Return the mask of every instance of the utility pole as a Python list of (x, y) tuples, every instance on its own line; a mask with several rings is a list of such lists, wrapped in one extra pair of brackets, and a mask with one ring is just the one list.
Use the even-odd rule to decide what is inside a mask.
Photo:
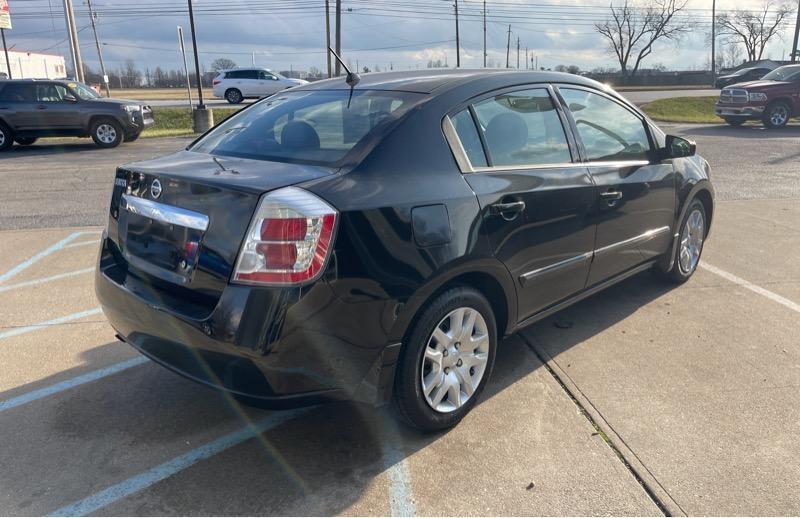
[(506, 68), (510, 68), (510, 63), (509, 59), (510, 55), (510, 41), (511, 29), (511, 25), (509, 24), (508, 28), (507, 45), (506, 66)]
[(195, 133), (203, 133), (213, 126), (213, 113), (211, 109), (207, 109), (204, 102), (202, 87), (202, 78), (200, 70), (199, 56), (194, 19), (192, 0), (188, 0), (188, 8), (193, 51), (198, 93), (198, 105), (193, 111), (193, 129)]
[(2, 38), (2, 43), (4, 51), (7, 68), (7, 75), (8, 79), (12, 79), (9, 55), (5, 37), (5, 29), (0, 29), (0, 35)]
[(716, 82), (716, 64), (715, 59), (716, 23), (715, 8), (716, 0), (712, 0), (712, 17), (711, 40), (711, 86), (714, 87)]
[(486, 0), (484, 0), (483, 3), (483, 67), (486, 68), (487, 62), (486, 33), (487, 35), (486, 16)]
[(456, 36), (456, 67), (459, 68), (460, 66), (460, 53), (459, 30), (458, 7), (458, 0), (455, 0), (454, 4), (455, 12)]
[(527, 70), (529, 67), (528, 51), (528, 47), (526, 45), (525, 54), (525, 64)]
[(177, 26), (177, 30), (179, 42), (179, 47), (182, 57), (183, 64), (186, 80), (186, 84), (190, 110), (192, 109), (193, 105), (189, 75), (185, 49), (183, 30), (181, 26)]
[(798, 55), (798, 41), (800, 34), (800, 0), (798, 6), (797, 18), (793, 42), (792, 52), (790, 58), (791, 62), (795, 62), (799, 56)]
[(110, 97), (110, 90), (108, 77), (106, 72), (105, 65), (98, 36), (96, 25), (97, 14), (92, 10), (91, 0), (87, 0), (87, 4), (95, 41), (101, 70), (102, 77), (107, 97)]
[(327, 68), (327, 76), (329, 79), (332, 75), (332, 67), (330, 49), (331, 42), (330, 33), (330, 21), (329, 4), (329, 0), (325, 0), (325, 12), (326, 34), (326, 46)]
[(516, 68), (519, 69), (520, 59), (520, 39), (521, 38), (517, 37), (517, 55)]
[(255, 52), (253, 52), (251, 53), (252, 61), (252, 65), (254, 68), (256, 64), (255, 61)]
[(76, 26), (72, 0), (64, 0), (64, 8), (67, 27), (67, 31), (70, 44), (71, 55), (75, 72), (76, 80), (80, 82), (84, 82), (84, 77), (83, 68)]
[[(341, 0), (336, 0), (335, 13), (336, 44), (335, 50), (337, 55), (341, 57)], [(340, 64), (338, 60), (336, 60), (335, 69), (335, 76), (339, 76), (341, 71)]]

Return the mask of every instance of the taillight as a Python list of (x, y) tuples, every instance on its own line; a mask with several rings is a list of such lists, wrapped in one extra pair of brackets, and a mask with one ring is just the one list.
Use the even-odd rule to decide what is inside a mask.
[(222, 81), (218, 79), (214, 79), (212, 82), (212, 86), (215, 86), (219, 84)]
[(240, 251), (232, 281), (250, 284), (281, 285), (299, 284), (316, 279), (322, 272), (328, 258), (337, 217), (337, 211), (320, 198), (300, 188), (287, 187), (269, 193), (261, 199)]

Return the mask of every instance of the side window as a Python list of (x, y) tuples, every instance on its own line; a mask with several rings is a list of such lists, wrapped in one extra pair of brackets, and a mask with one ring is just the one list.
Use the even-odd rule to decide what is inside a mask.
[(10, 83), (5, 86), (0, 94), (0, 101), (11, 102), (34, 102), (34, 84)]
[(647, 160), (650, 147), (643, 120), (619, 104), (607, 98), (589, 91), (561, 88), (560, 91), (575, 121), (579, 135), (584, 147), (588, 160), (593, 161)]
[(256, 70), (245, 70), (247, 71), (242, 71), (242, 78), (247, 79), (258, 79), (258, 71)]
[(60, 92), (54, 84), (36, 84), (36, 100), (39, 102), (57, 102), (61, 101), (66, 90), (62, 87)]
[(451, 118), (455, 130), (471, 164), (475, 167), (485, 167), (487, 164), (484, 152), (478, 131), (469, 109), (464, 109)]
[(269, 72), (263, 70), (259, 70), (258, 73), (258, 78), (261, 80), (274, 80), (278, 78)]
[(538, 88), (527, 90), (505, 93), (477, 103), (474, 108), (481, 131), (483, 132), (492, 166), (508, 166), (567, 163), (572, 160), (565, 132), (555, 107), (546, 89)]

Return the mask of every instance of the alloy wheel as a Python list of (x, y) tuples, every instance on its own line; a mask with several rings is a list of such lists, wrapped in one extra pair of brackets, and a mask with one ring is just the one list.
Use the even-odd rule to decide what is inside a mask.
[(421, 388), (427, 404), (437, 412), (446, 413), (454, 411), (462, 406), (472, 397), (482, 380), (486, 370), (489, 355), (490, 339), (486, 321), (479, 311), (469, 307), (461, 307), (450, 312), (437, 324), (428, 340), (421, 363)]
[(112, 125), (105, 123), (98, 125), (96, 132), (96, 136), (102, 143), (107, 144), (111, 144), (115, 141), (117, 137), (117, 133), (115, 128)]
[(680, 247), (679, 266), (683, 274), (687, 275), (693, 272), (696, 268), (701, 254), (705, 231), (704, 217), (702, 213), (699, 209), (694, 209), (690, 214), (682, 231), (681, 238)]
[(2, 147), (6, 142), (6, 136), (5, 132), (0, 129), (0, 147)]
[(788, 110), (785, 106), (779, 104), (773, 108), (770, 112), (770, 122), (775, 126), (781, 126), (785, 124), (788, 120), (789, 115)]

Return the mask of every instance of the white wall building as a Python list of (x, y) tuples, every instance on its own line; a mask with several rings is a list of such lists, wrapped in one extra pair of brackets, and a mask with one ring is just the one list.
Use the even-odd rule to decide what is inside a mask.
[[(29, 78), (66, 78), (65, 58), (61, 55), (38, 53), (15, 50), (9, 50), (9, 59), (11, 66), (12, 79)], [(0, 77), (4, 78), (7, 74), (6, 59), (1, 47), (0, 49)]]

